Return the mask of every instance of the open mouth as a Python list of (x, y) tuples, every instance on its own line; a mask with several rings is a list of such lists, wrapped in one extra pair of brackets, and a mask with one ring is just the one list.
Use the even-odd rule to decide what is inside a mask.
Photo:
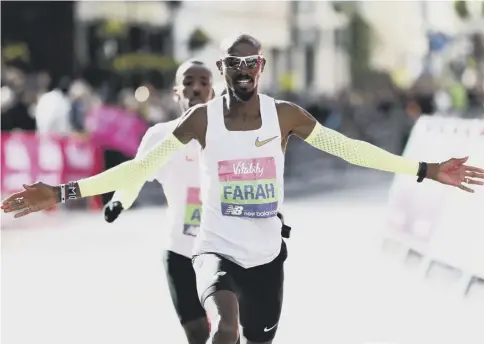
[(247, 86), (253, 84), (253, 80), (251, 76), (244, 74), (238, 74), (240, 75), (236, 76), (235, 80), (234, 80), (236, 85), (241, 86)]

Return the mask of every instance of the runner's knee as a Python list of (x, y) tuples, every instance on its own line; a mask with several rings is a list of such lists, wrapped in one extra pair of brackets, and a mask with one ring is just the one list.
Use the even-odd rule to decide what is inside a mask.
[(214, 293), (207, 298), (204, 305), (206, 308), (212, 322), (213, 336), (216, 343), (220, 343), (235, 344), (239, 337), (239, 333), (238, 328), (239, 324), (238, 315), (238, 304), (236, 296), (232, 291), (222, 290)]
[(210, 334), (208, 330), (208, 328), (198, 328), (196, 329), (192, 329), (186, 332), (189, 344), (206, 344), (209, 338)]
[(222, 317), (219, 322), (217, 327), (214, 332), (214, 339), (217, 338), (220, 343), (235, 344), (237, 343), (239, 336), (238, 329), (238, 325), (235, 325), (231, 322), (227, 321)]
[(189, 344), (206, 344), (209, 338), (210, 333), (209, 332), (209, 327), (208, 322), (206, 318), (202, 318), (194, 321), (189, 322), (183, 325)]

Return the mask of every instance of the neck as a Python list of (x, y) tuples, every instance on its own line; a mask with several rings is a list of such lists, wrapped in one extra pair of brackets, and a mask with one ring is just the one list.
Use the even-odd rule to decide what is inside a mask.
[(232, 95), (231, 95), (229, 91), (226, 97), (227, 103), (227, 108), (231, 111), (235, 111), (239, 112), (240, 111), (246, 113), (252, 112), (251, 110), (257, 109), (259, 108), (259, 104), (258, 93), (254, 92), (253, 96), (247, 101), (241, 101)]

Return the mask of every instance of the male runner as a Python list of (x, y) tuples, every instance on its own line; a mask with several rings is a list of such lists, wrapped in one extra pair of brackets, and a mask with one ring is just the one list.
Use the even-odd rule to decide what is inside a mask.
[(67, 200), (90, 196), (123, 188), (126, 184), (144, 180), (170, 161), (173, 155), (194, 139), (202, 146), (201, 159), (202, 220), (199, 234), (196, 239), (194, 265), (196, 273), (198, 294), (213, 323), (213, 343), (233, 344), (237, 341), (239, 318), (247, 343), (272, 343), (278, 324), (282, 305), (283, 265), (287, 252), (280, 236), (280, 223), (275, 214), (283, 201), (284, 153), (289, 135), (294, 134), (316, 148), (360, 166), (418, 177), (417, 182), (427, 178), (468, 191), (474, 191), (464, 184), (484, 185), (484, 169), (464, 165), (468, 158), (448, 160), (442, 163), (424, 163), (397, 156), (365, 142), (351, 139), (335, 131), (325, 128), (303, 109), (292, 103), (272, 99), (257, 92), (259, 79), (265, 65), (260, 43), (250, 35), (241, 35), (223, 44), (223, 57), (217, 64), (226, 81), (228, 95), (192, 108), (186, 113), (175, 130), (146, 154), (95, 176), (65, 185), (51, 186), (41, 183), (24, 186), (25, 190), (7, 198), (2, 206), (5, 212), (20, 211), (14, 217), (21, 217)]
[[(201, 212), (199, 170), (199, 158), (200, 146), (196, 141), (192, 141), (173, 157), (169, 164), (160, 169), (151, 181), (156, 178), (164, 187), (164, 191), (169, 205), (167, 226), (170, 230), (170, 236), (163, 257), (166, 275), (173, 304), (186, 334), (189, 344), (205, 344), (209, 337), (209, 325), (206, 313), (200, 302), (197, 294), (196, 279), (191, 259), (192, 255), (194, 240), (199, 231)], [(212, 73), (203, 63), (195, 60), (190, 60), (180, 65), (176, 73), (176, 85), (174, 89), (175, 100), (181, 108), (181, 114), (185, 113), (190, 107), (207, 102), (214, 97), (212, 86)], [(115, 193), (112, 200), (104, 207), (105, 219), (110, 223), (116, 220), (123, 210), (130, 208), (143, 186), (143, 182)], [(155, 125), (146, 132), (138, 149), (137, 156), (141, 156), (172, 132), (176, 127), (178, 120), (168, 122)], [(282, 232), (283, 236), (288, 237), (288, 232)], [(279, 218), (284, 222), (282, 214), (278, 214)], [(283, 229), (287, 230), (288, 226), (283, 225)]]
[[(168, 227), (170, 234), (163, 257), (166, 275), (173, 304), (186, 334), (189, 344), (205, 344), (209, 337), (209, 326), (205, 311), (200, 302), (197, 294), (195, 274), (191, 260), (194, 238), (198, 234), (201, 212), (201, 203), (199, 199), (200, 184), (198, 167), (200, 146), (196, 141), (192, 141), (176, 154), (170, 162), (148, 180), (152, 181), (156, 178), (162, 185), (169, 205), (167, 215), (167, 223), (159, 227)], [(180, 65), (176, 73), (174, 92), (175, 101), (179, 104), (183, 114), (192, 106), (205, 103), (213, 98), (212, 79), (212, 73), (202, 62), (190, 60)], [(141, 181), (133, 184), (121, 191), (116, 191), (112, 199), (104, 209), (106, 222), (113, 222), (123, 210), (128, 209), (133, 204), (145, 182)], [(176, 128), (178, 120), (174, 120), (169, 122), (157, 124), (149, 129), (144, 136), (138, 149), (137, 156), (142, 156)]]

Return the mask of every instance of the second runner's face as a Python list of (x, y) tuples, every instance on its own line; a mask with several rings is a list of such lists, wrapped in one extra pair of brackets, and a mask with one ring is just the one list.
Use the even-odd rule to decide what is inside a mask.
[(227, 86), (240, 101), (248, 101), (257, 90), (260, 76), (263, 70), (265, 64), (265, 60), (260, 54), (259, 49), (250, 44), (241, 42), (233, 45), (227, 52), (227, 53), (217, 64), (225, 79)]
[(175, 88), (175, 93), (185, 112), (190, 107), (208, 102), (212, 97), (212, 75), (210, 71), (206, 69), (206, 67), (194, 65), (186, 70), (186, 71), (183, 75), (182, 83)]

